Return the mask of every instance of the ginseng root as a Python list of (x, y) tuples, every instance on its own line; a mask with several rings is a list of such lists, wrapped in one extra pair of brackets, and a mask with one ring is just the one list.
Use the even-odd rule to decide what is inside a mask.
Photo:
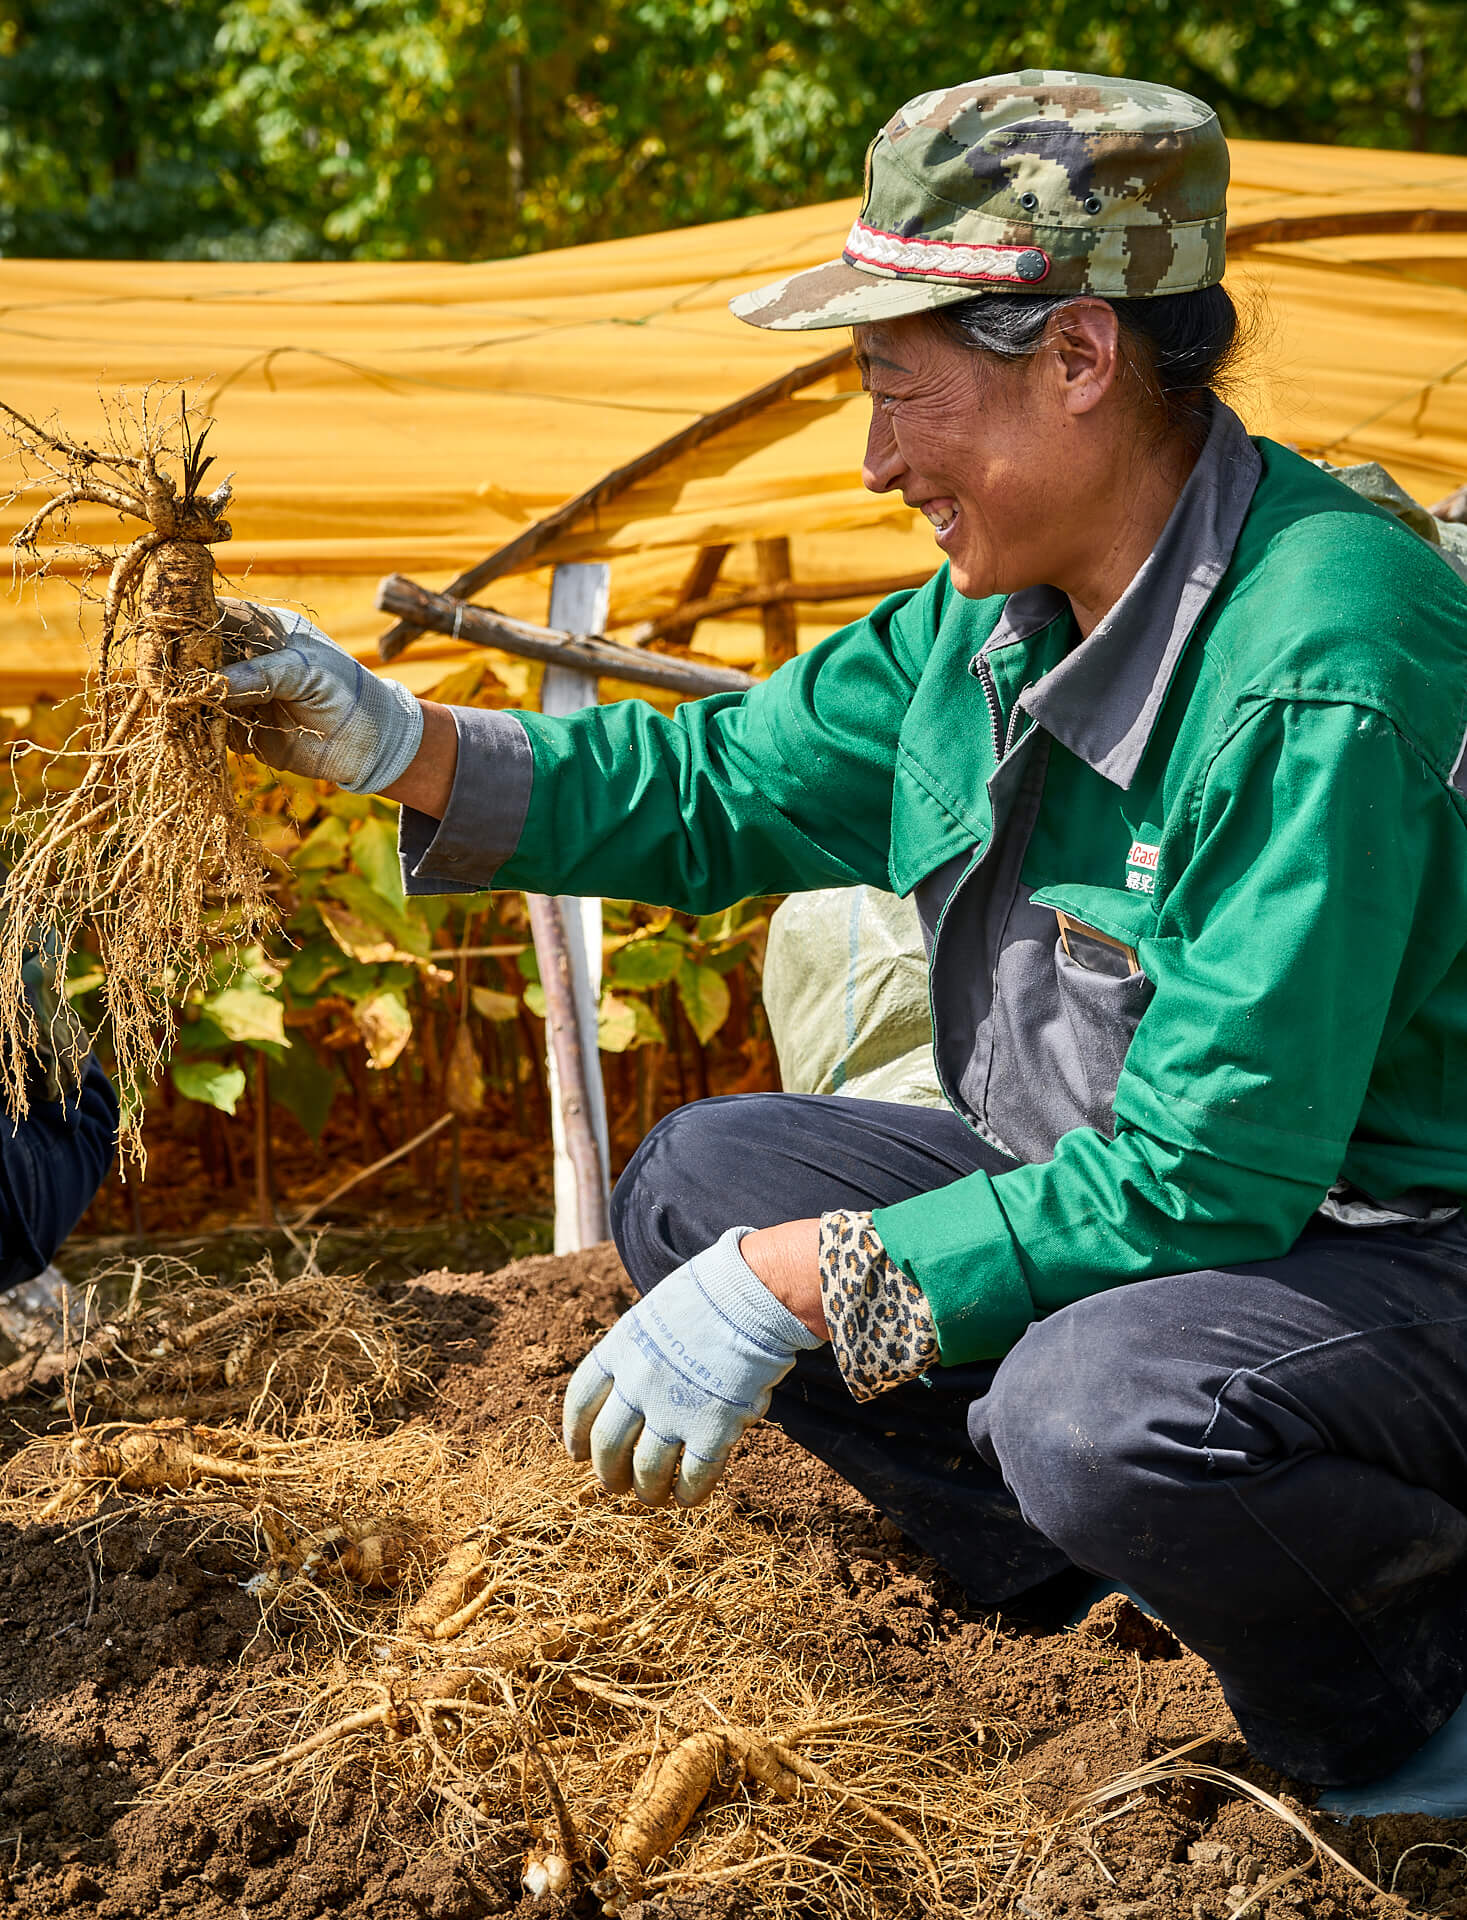
[(289, 1580), (300, 1577), (314, 1578), (333, 1570), (361, 1588), (387, 1592), (400, 1588), (421, 1559), (422, 1542), (407, 1524), (391, 1521), (350, 1520), (315, 1533), (296, 1525), (283, 1515), (262, 1513), (258, 1517), (272, 1554), (269, 1565), (249, 1582), (249, 1590), (262, 1597), (273, 1597)]
[(607, 1868), (593, 1884), (607, 1914), (620, 1914), (623, 1905), (640, 1899), (648, 1867), (667, 1854), (684, 1832), (715, 1785), (730, 1787), (747, 1777), (757, 1779), (784, 1800), (792, 1797), (800, 1785), (793, 1754), (778, 1742), (731, 1726), (694, 1732), (649, 1765), (611, 1836)]
[(179, 1491), (207, 1480), (241, 1486), (255, 1486), (290, 1476), (291, 1469), (229, 1459), (196, 1446), (198, 1436), (192, 1428), (181, 1424), (128, 1430), (113, 1442), (87, 1431), (75, 1435), (65, 1456), (70, 1479), (39, 1510), (38, 1519), (51, 1519), (77, 1501), (88, 1484), (111, 1482), (119, 1490), (133, 1492)]
[(425, 1591), (404, 1618), (404, 1629), (439, 1641), (461, 1632), (491, 1596), (485, 1590), (490, 1572), (482, 1544), (470, 1541), (453, 1548)]
[(286, 1769), (298, 1761), (367, 1729), (379, 1727), (398, 1739), (408, 1737), (418, 1728), (417, 1712), (452, 1712), (455, 1706), (482, 1703), (487, 1699), (489, 1684), (484, 1676), (465, 1670), (447, 1670), (404, 1685), (400, 1682), (383, 1690), (383, 1697), (374, 1705), (339, 1719), (282, 1751), (251, 1763), (232, 1776), (238, 1781)]
[[(130, 426), (116, 425), (114, 446), (99, 449), (72, 442), (0, 404), (5, 429), (26, 470), (25, 488), (48, 496), (13, 541), (41, 576), (47, 568), (39, 553), (78, 509), (99, 508), (137, 522), (143, 529), (123, 550), (83, 547), (95, 566), (111, 568), (101, 606), (100, 651), (87, 693), (82, 778), (19, 825), (27, 841), (6, 882), (0, 931), (0, 1094), (14, 1113), (27, 1113), (39, 1024), (21, 970), (42, 934), (60, 977), (84, 925), (95, 933), (120, 1080), (138, 1088), (157, 1077), (171, 1040), (169, 1007), (208, 983), (221, 917), (229, 917), (225, 936), (244, 946), (274, 922), (264, 855), (233, 795), (227, 767), (220, 628), (212, 548), (230, 537), (228, 480), (205, 495), (202, 478), (212, 463), (185, 410), (166, 430), (147, 395)], [(78, 1035), (53, 1031), (62, 1072), (79, 1079), (85, 1048)], [(139, 1103), (129, 1103), (124, 1125), (136, 1128)]]
[(505, 1674), (521, 1673), (562, 1659), (575, 1645), (606, 1631), (609, 1616), (579, 1614), (525, 1628), (475, 1655), (483, 1663), (473, 1668), (448, 1668), (405, 1684), (399, 1681), (383, 1689), (383, 1699), (319, 1730), (281, 1752), (252, 1763), (231, 1778), (243, 1779), (285, 1769), (305, 1757), (365, 1729), (380, 1725), (391, 1737), (406, 1737), (420, 1725), (420, 1714), (452, 1713), (456, 1707), (485, 1704), (503, 1694)]
[(756, 1780), (782, 1799), (792, 1798), (802, 1784), (836, 1795), (913, 1854), (925, 1869), (940, 1907), (942, 1900), (942, 1877), (929, 1852), (910, 1831), (777, 1738), (756, 1735), (734, 1726), (693, 1733), (649, 1765), (611, 1836), (607, 1868), (593, 1884), (607, 1915), (619, 1915), (625, 1905), (642, 1897), (649, 1867), (667, 1854), (688, 1827), (714, 1786), (730, 1787), (745, 1779)]
[(521, 1883), (527, 1897), (537, 1901), (548, 1897), (562, 1895), (570, 1888), (575, 1874), (572, 1863), (557, 1851), (533, 1847), (525, 1856), (521, 1873)]

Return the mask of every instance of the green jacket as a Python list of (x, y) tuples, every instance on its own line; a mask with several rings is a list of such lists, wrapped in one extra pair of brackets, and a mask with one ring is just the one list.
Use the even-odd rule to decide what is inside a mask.
[[(1108, 619), (1081, 643), (1066, 601), (1048, 588), (974, 603), (954, 593), (945, 568), (918, 592), (895, 595), (748, 693), (689, 702), (669, 718), (634, 700), (559, 718), (460, 713), (460, 779), (444, 822), (405, 821), (404, 856), (415, 892), (475, 884), (640, 898), (705, 913), (750, 894), (859, 883), (915, 894), (929, 934), (937, 1064), (956, 1110), (1023, 1164), (994, 1178), (978, 1173), (875, 1214), (886, 1249), (929, 1297), (945, 1363), (1002, 1355), (1033, 1318), (1118, 1283), (1281, 1255), (1333, 1189), (1415, 1213), (1467, 1194), (1467, 588), (1418, 537), (1283, 447), (1249, 440), (1221, 408), (1210, 441), (1156, 552)], [(1081, 924), (1061, 941), (1056, 908)]]

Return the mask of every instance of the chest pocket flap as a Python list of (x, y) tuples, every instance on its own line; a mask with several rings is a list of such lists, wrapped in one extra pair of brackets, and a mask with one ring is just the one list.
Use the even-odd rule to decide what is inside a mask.
[(1032, 904), (1053, 909), (1125, 946), (1137, 949), (1154, 928), (1155, 897), (1139, 892), (1079, 883), (1043, 887), (1032, 894)]

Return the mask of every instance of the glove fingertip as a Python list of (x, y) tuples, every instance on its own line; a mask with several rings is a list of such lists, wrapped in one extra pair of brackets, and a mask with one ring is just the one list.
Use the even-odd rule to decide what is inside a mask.
[(732, 1448), (728, 1448), (714, 1459), (692, 1458), (685, 1453), (673, 1490), (673, 1497), (681, 1508), (697, 1507), (707, 1502), (724, 1476)]
[(591, 1429), (612, 1389), (613, 1380), (598, 1363), (593, 1352), (587, 1355), (577, 1368), (567, 1388), (563, 1408), (562, 1429), (565, 1448), (573, 1460), (585, 1461), (591, 1458)]
[(269, 690), (259, 664), (254, 660), (241, 658), (224, 664), (220, 670), (229, 690), (225, 697), (230, 701), (267, 699)]

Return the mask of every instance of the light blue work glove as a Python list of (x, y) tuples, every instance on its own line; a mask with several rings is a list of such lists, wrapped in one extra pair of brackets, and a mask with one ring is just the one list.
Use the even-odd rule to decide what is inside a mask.
[(823, 1343), (761, 1283), (738, 1251), (746, 1227), (737, 1227), (664, 1279), (627, 1312), (582, 1361), (569, 1384), (564, 1409), (564, 1442), (573, 1459), (590, 1459), (604, 1487), (613, 1494), (633, 1490), (645, 1504), (695, 1506), (708, 1498), (722, 1475), (732, 1448), (745, 1430), (767, 1412), (773, 1387), (790, 1371), (798, 1353)]
[(226, 705), (231, 717), (229, 743), (236, 751), (249, 752), (273, 767), (363, 793), (379, 793), (399, 779), (416, 755), (424, 732), (421, 705), (404, 686), (371, 673), (305, 618), (292, 610), (221, 599)]

